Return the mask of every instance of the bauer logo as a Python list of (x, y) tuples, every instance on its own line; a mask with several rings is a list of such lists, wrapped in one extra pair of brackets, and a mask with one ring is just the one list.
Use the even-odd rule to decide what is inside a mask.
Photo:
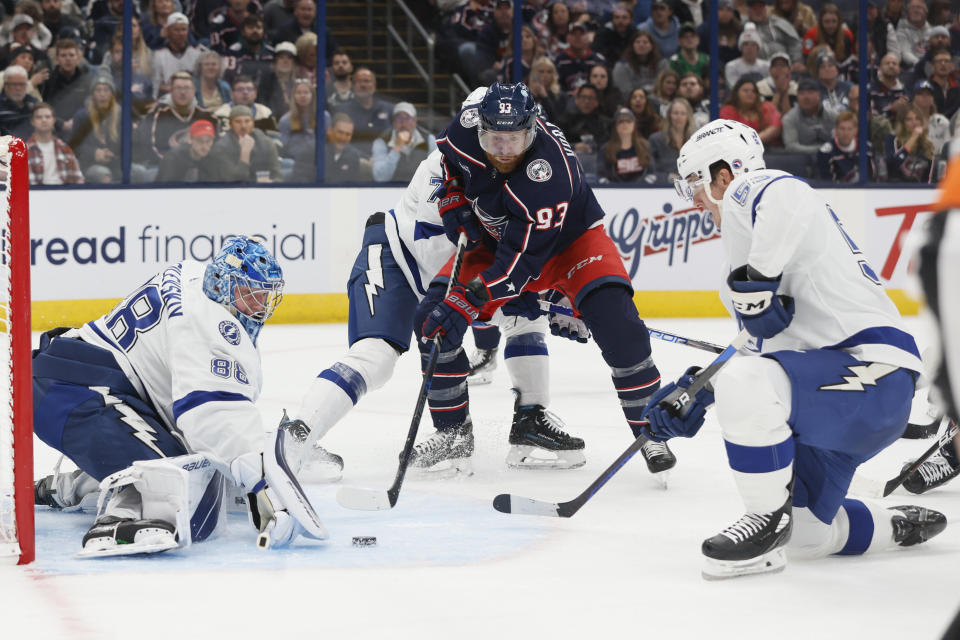
[(222, 321), (219, 325), (219, 331), (228, 344), (236, 346), (240, 344), (241, 337), (239, 328), (237, 324), (231, 321)]
[(673, 266), (676, 259), (685, 263), (689, 260), (692, 247), (701, 243), (718, 239), (721, 234), (709, 214), (696, 208), (691, 208), (675, 211), (670, 203), (664, 203), (661, 214), (650, 217), (642, 217), (635, 207), (623, 213), (611, 216), (607, 233), (616, 245), (632, 280), (638, 272), (641, 262), (659, 254), (666, 254), (667, 266)]

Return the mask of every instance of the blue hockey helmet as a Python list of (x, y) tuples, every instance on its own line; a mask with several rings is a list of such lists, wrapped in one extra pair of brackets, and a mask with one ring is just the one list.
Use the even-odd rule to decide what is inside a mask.
[(528, 88), (522, 83), (511, 84), (495, 83), (490, 86), (479, 105), (478, 110), (480, 121), (478, 129), (479, 142), (484, 151), (493, 156), (521, 156), (533, 144), (539, 110)]
[(282, 269), (268, 250), (258, 242), (244, 236), (238, 236), (227, 241), (206, 269), (203, 282), (203, 291), (212, 300), (225, 306), (241, 322), (254, 344), (264, 322), (272, 315), (281, 301), (284, 282)]

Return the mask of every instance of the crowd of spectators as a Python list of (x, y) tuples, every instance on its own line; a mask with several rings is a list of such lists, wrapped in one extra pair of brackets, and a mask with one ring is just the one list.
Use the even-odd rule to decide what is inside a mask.
[[(837, 182), (859, 182), (859, 89), (860, 55), (865, 52), (867, 72), (868, 179), (872, 180), (928, 183), (936, 180), (945, 163), (946, 142), (960, 134), (960, 4), (946, 0), (869, 0), (867, 17), (867, 52), (858, 51), (858, 3), (854, 0), (823, 1), (777, 0), (715, 0), (719, 17), (718, 34), (720, 115), (756, 128), (768, 151), (769, 165), (815, 179)], [(523, 3), (523, 76), (547, 117), (563, 129), (588, 173), (598, 181), (663, 183), (672, 179), (676, 154), (691, 132), (709, 119), (709, 2), (698, 0), (517, 0)], [(512, 0), (428, 0), (440, 16), (435, 24), (445, 59), (456, 61), (453, 67), (471, 86), (496, 80), (513, 81)]]
[[(328, 30), (322, 124), (317, 122), (316, 0), (137, 0), (132, 33), (132, 182), (312, 182), (316, 175), (316, 127), (325, 133), (325, 181), (409, 181), (419, 162), (436, 146), (435, 131), (426, 130), (414, 103), (388, 101), (378, 91), (375, 71), (354, 63)], [(942, 171), (948, 141), (960, 134), (960, 6), (949, 0), (869, 0), (867, 18), (867, 52), (858, 51), (857, 1), (714, 0), (718, 10), (720, 115), (756, 128), (768, 151), (768, 165), (818, 180), (859, 182), (858, 122), (865, 117), (869, 136), (866, 152), (870, 180), (929, 183)], [(514, 0), (411, 0), (437, 35), (439, 60), (472, 87), (497, 81), (526, 81), (546, 118), (562, 127), (591, 180), (599, 182), (662, 184), (672, 180), (679, 148), (710, 116), (709, 0), (522, 0), (521, 51), (513, 52)], [(0, 133), (20, 136), (28, 142), (33, 184), (107, 183), (121, 180), (123, 0), (0, 0)], [(860, 55), (867, 57), (868, 112), (858, 115)], [(523, 77), (513, 77), (517, 57)]]

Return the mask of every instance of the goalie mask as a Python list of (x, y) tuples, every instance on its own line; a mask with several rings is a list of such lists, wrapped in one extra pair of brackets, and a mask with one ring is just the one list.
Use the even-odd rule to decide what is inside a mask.
[(755, 130), (741, 123), (730, 120), (715, 120), (698, 129), (681, 148), (677, 162), (678, 176), (675, 180), (676, 191), (684, 200), (692, 201), (697, 188), (702, 186), (708, 199), (715, 204), (720, 205), (713, 197), (708, 187), (711, 181), (710, 166), (719, 161), (725, 161), (735, 177), (751, 171), (766, 169), (763, 157), (764, 148), (759, 136)]
[(204, 293), (212, 300), (225, 306), (241, 323), (254, 343), (264, 322), (272, 316), (281, 300), (284, 283), (282, 269), (267, 249), (257, 242), (244, 236), (239, 236), (226, 242), (211, 264), (206, 267), (203, 284)]

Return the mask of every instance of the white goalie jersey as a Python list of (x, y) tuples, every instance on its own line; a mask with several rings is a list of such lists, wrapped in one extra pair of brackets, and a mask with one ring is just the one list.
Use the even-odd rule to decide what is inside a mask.
[(437, 201), (443, 182), (440, 151), (434, 150), (419, 166), (403, 195), (392, 210), (388, 212), (385, 228), (390, 247), (395, 259), (403, 271), (412, 290), (422, 299), (431, 280), (455, 252), (455, 247), (445, 235), (437, 205)]
[(261, 391), (262, 376), (259, 352), (244, 329), (226, 308), (208, 298), (202, 288), (205, 265), (194, 261), (186, 261), (168, 267), (128, 296), (109, 313), (79, 329), (82, 340), (110, 351), (141, 396), (154, 406), (172, 434), (183, 442), (189, 452), (212, 455), (228, 464), (240, 455), (262, 450), (265, 429), (255, 403)]
[[(789, 326), (772, 338), (754, 341), (752, 350), (763, 352), (837, 347), (864, 361), (885, 363), (921, 372), (922, 364), (914, 340), (904, 327), (899, 313), (861, 249), (844, 228), (838, 216), (824, 198), (804, 181), (782, 171), (760, 170), (741, 175), (732, 182), (724, 195), (722, 215), (722, 241), (729, 270), (748, 264), (767, 277), (783, 276), (777, 293), (794, 298), (795, 314)], [(720, 290), (725, 306), (732, 308), (725, 281)]]

